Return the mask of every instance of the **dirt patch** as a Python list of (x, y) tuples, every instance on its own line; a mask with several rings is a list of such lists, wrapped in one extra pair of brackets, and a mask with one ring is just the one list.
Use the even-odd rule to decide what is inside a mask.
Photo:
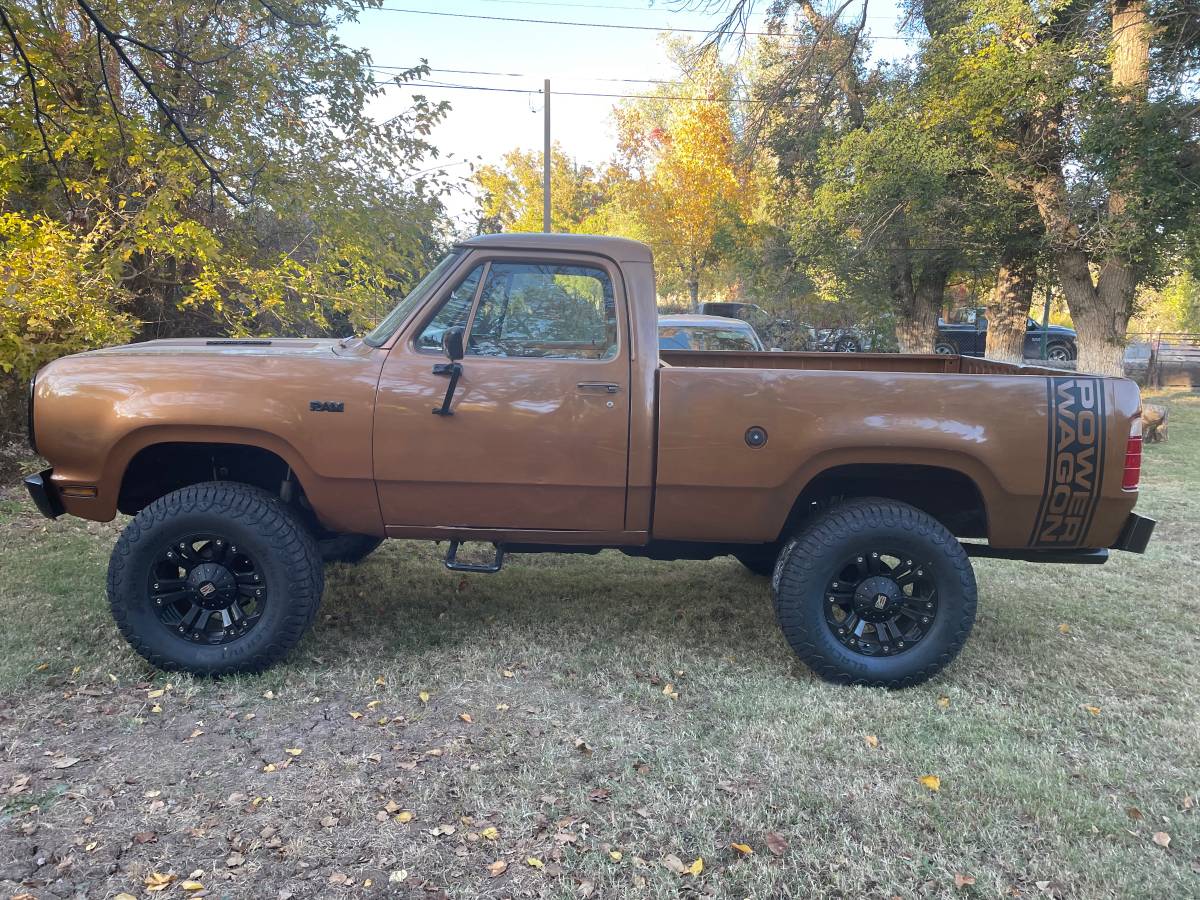
[[(503, 781), (519, 759), (478, 751), (481, 735), (519, 744), (545, 732), (535, 711), (503, 710), (486, 723), (469, 722), (434, 699), (409, 702), (337, 695), (287, 703), (218, 696), (182, 697), (165, 683), (120, 687), (74, 684), (64, 678), (53, 693), (0, 704), (0, 888), (41, 897), (141, 895), (169, 878), (168, 896), (307, 897), (343, 894), (358, 896), (529, 896), (545, 894), (549, 881), (564, 878), (562, 858), (590, 850), (589, 819), (597, 819), (604, 796), (576, 815), (564, 812), (565, 796), (551, 791), (524, 798), (520, 831), (498, 810), (464, 806), (463, 783), (482, 777)], [(574, 878), (564, 889), (576, 892), (586, 879)], [(186, 881), (202, 884), (204, 889), (185, 891)]]

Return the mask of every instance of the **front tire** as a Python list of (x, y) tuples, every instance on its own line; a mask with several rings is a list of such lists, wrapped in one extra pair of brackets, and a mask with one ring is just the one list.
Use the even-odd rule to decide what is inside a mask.
[(931, 516), (904, 503), (881, 499), (859, 499), (836, 506), (816, 519), (784, 547), (772, 586), (778, 621), (792, 649), (819, 677), (834, 683), (900, 688), (922, 683), (952, 662), (970, 634), (976, 611), (976, 585), (969, 558), (956, 538)]
[(121, 534), (110, 560), (107, 583), (109, 602), (118, 627), (134, 649), (157, 668), (210, 676), (262, 671), (282, 659), (300, 639), (316, 615), (324, 585), (320, 555), (310, 533), (287, 506), (266, 491), (236, 482), (210, 482), (186, 487), (159, 498), (140, 511)]

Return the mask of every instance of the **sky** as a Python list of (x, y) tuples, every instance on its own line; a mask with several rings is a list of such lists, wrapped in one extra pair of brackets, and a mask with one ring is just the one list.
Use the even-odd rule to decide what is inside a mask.
[[(433, 71), (420, 87), (391, 88), (372, 108), (372, 114), (384, 119), (410, 105), (413, 92), (452, 102), (452, 110), (431, 137), (443, 156), (430, 166), (444, 165), (444, 175), (467, 179), (471, 162), (495, 162), (512, 148), (541, 150), (543, 139), (542, 79), (551, 78), (551, 137), (582, 163), (597, 164), (612, 156), (616, 143), (610, 112), (620, 98), (575, 96), (567, 92), (626, 94), (646, 92), (654, 85), (631, 79), (667, 79), (674, 75), (661, 45), (659, 29), (696, 29), (706, 32), (720, 22), (720, 12), (678, 8), (681, 3), (644, 0), (456, 0), (383, 0), (385, 8), (364, 11), (356, 23), (345, 23), (339, 31), (347, 45), (368, 49), (377, 66), (409, 66), (427, 60)], [(906, 52), (906, 42), (897, 39), (897, 0), (868, 0), (868, 23), (876, 56), (891, 58)], [(547, 19), (639, 27), (619, 29), (463, 18), (430, 13), (527, 19)], [(449, 203), (451, 215), (464, 223), (473, 201), (463, 194)], [(434, 87), (430, 83), (509, 89), (484, 91)], [(761, 29), (766, 0), (760, 0), (754, 27)], [(818, 9), (829, 9), (828, 0), (818, 0)]]

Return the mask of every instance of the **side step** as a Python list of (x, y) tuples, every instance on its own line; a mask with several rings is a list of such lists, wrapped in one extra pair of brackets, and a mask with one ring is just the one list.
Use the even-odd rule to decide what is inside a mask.
[(494, 543), (495, 555), (494, 560), (488, 564), (461, 563), (457, 561), (457, 554), (462, 542), (455, 540), (451, 540), (444, 562), (445, 567), (452, 571), (491, 574), (499, 572), (504, 564), (505, 552), (502, 545)]

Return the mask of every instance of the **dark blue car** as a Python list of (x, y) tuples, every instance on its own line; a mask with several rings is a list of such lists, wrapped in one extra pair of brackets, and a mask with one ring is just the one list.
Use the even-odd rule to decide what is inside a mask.
[[(983, 356), (986, 348), (987, 322), (984, 308), (965, 307), (954, 310), (948, 322), (939, 318), (936, 352), (940, 354), (956, 354), (972, 356)], [(1051, 324), (1046, 331), (1047, 345), (1046, 359), (1058, 362), (1068, 362), (1077, 357), (1076, 332), (1072, 329)], [(1024, 356), (1031, 359), (1041, 358), (1043, 329), (1040, 323), (1027, 316)]]

